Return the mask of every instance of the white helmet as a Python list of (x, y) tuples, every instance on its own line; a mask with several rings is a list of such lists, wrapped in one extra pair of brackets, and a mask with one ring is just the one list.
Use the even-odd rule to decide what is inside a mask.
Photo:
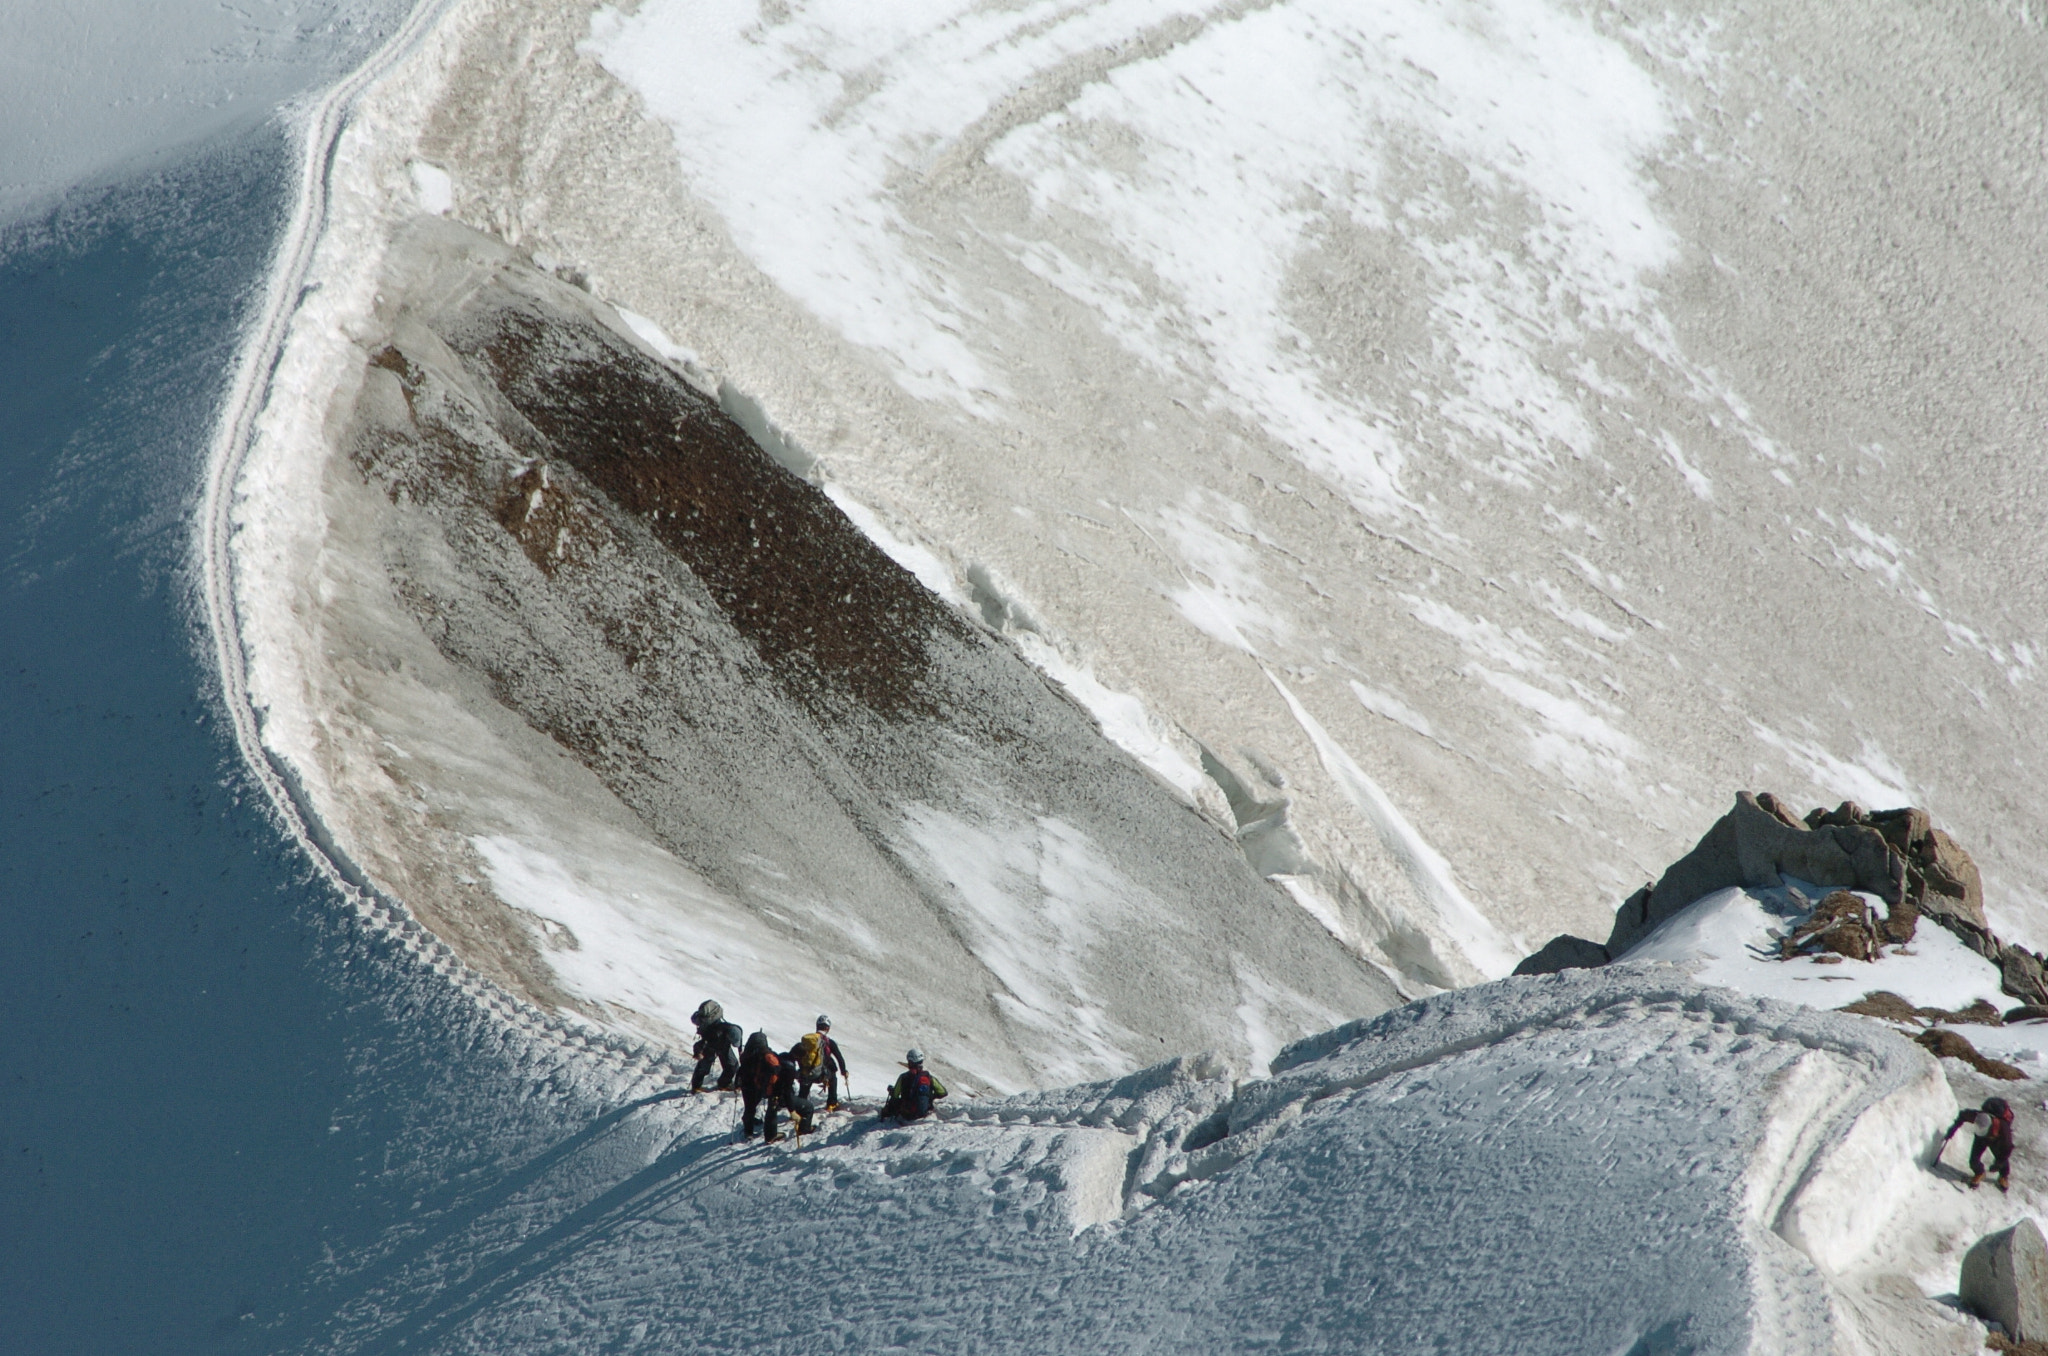
[(911, 1066), (920, 1066), (924, 1063), (925, 1055), (920, 1049), (913, 1047), (907, 1051), (905, 1063)]
[(831, 1025), (830, 1019), (827, 1015), (821, 1014), (816, 1018), (815, 1029), (819, 1031), (825, 1031), (830, 1029)]

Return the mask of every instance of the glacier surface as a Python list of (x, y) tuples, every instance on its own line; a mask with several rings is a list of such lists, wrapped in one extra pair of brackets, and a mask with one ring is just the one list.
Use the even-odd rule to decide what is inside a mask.
[[(2045, 40), (2020, 12), (1879, 9), (1852, 31), (1798, 7), (1464, 4), (711, 4), (450, 0), (317, 111), (306, 195), (215, 467), (209, 576), (246, 755), (363, 910), (515, 1027), (643, 1075), (598, 1168), (556, 1155), (511, 1198), (378, 1268), (323, 1330), (332, 1348), (750, 1344), (783, 1335), (845, 1346), (1444, 1348), (1480, 1321), (1549, 1351), (1972, 1350), (1981, 1330), (1940, 1305), (1959, 1245), (2019, 1202), (1961, 1199), (1926, 1157), (1955, 1100), (1934, 1062), (1874, 1024), (1706, 990), (1654, 967), (1460, 989), (1288, 1046), (1345, 1018), (1497, 976), (1552, 931), (1602, 932), (1614, 903), (1697, 836), (1733, 784), (1927, 806), (1971, 840), (2002, 935), (2043, 937), (2048, 868), (2036, 842), (2042, 606), (2027, 390), (2040, 361), (2038, 114), (2023, 96)], [(859, 587), (796, 631), (749, 613), (829, 579), (775, 555), (713, 560), (674, 501), (576, 460), (562, 420), (474, 329), (494, 287), (540, 307), (530, 347), (591, 354), (586, 387), (633, 409), (629, 370), (749, 443), (750, 489), (710, 502), (768, 540), (761, 504), (808, 504), (901, 617), (827, 663), (816, 633), (858, 632)], [(821, 1004), (847, 1016), (868, 1087), (907, 1038), (991, 1091), (1102, 1077), (1077, 1089), (966, 1101), (914, 1131), (836, 1128), (787, 1157), (727, 1150), (717, 1109), (661, 1092), (681, 1016), (708, 990), (782, 1037)], [(844, 1301), (740, 1306), (732, 1256), (799, 1274), (824, 1239), (848, 1240)], [(1746, 904), (1724, 899), (1676, 952), (1742, 983)], [(864, 686), (888, 643), (947, 651), (915, 702)], [(942, 720), (894, 744), (890, 723), (935, 691)], [(1153, 1057), (1214, 1044), (1222, 1056), (1158, 1068)]]

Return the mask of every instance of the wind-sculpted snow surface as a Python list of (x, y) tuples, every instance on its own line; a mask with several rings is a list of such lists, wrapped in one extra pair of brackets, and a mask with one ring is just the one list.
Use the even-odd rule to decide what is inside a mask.
[(1289, 1048), (1272, 1079), (1233, 1085), (1216, 1062), (1186, 1058), (1113, 1081), (995, 1101), (948, 1101), (933, 1122), (898, 1129), (860, 1120), (782, 1148), (731, 1145), (728, 1106), (669, 1098), (638, 1102), (528, 1175), (518, 1200), (436, 1224), (353, 1305), (325, 1349), (462, 1351), (756, 1350), (1066, 1352), (1289, 1350), (1386, 1353), (1430, 1351), (1775, 1353), (1944, 1350), (1968, 1330), (1929, 1301), (1892, 1309), (1887, 1331), (1862, 1331), (1856, 1315), (1874, 1281), (1858, 1260), (1927, 1179), (1898, 1137), (1921, 1141), (1954, 1105), (1930, 1059), (1871, 1024), (1694, 987), (1661, 966), (1603, 972), (1504, 982), (1423, 1001)]

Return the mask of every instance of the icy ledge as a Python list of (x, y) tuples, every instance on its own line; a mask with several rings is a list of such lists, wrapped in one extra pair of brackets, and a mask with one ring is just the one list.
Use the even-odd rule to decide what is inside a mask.
[[(1625, 965), (1447, 993), (1288, 1047), (1270, 1078), (1234, 1084), (1217, 1060), (1181, 1059), (1118, 1080), (994, 1101), (953, 1100), (933, 1122), (901, 1129), (858, 1120), (790, 1149), (731, 1145), (731, 1107), (698, 1099), (640, 1103), (648, 1149), (593, 1206), (584, 1164), (563, 1163), (560, 1199), (512, 1220), (480, 1220), (435, 1244), (394, 1288), (421, 1296), (415, 1312), (387, 1291), (379, 1337), (448, 1335), (440, 1350), (495, 1351), (516, 1334), (558, 1333), (569, 1351), (598, 1350), (625, 1324), (711, 1352), (753, 1350), (764, 1337), (843, 1350), (1240, 1351), (1276, 1343), (1290, 1350), (1388, 1352), (1461, 1348), (1543, 1354), (1974, 1351), (1981, 1331), (1888, 1270), (1874, 1245), (1937, 1213), (1953, 1191), (1917, 1161), (1955, 1103), (1933, 1060), (1875, 1024), (1693, 985), (1667, 965)], [(441, 1258), (520, 1283), (447, 1333)], [(812, 1269), (830, 1282), (801, 1304), (780, 1283)]]

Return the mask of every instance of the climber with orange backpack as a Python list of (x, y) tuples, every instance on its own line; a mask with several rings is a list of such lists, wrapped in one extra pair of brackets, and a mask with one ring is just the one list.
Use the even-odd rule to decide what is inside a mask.
[(739, 1062), (738, 1083), (743, 1101), (742, 1125), (745, 1139), (752, 1140), (757, 1126), (757, 1112), (765, 1101), (765, 1142), (773, 1143), (781, 1139), (777, 1113), (783, 1075), (782, 1062), (774, 1052), (764, 1032), (757, 1031), (748, 1037)]
[(1987, 1099), (1978, 1110), (1961, 1110), (1942, 1140), (1942, 1148), (1964, 1125), (1970, 1125), (1975, 1135), (1969, 1157), (1972, 1175), (1968, 1185), (1973, 1189), (1981, 1184), (1985, 1176), (1982, 1159), (1987, 1150), (1991, 1152), (1999, 1190), (2008, 1191), (2010, 1181), (2010, 1162), (2014, 1147), (2014, 1131), (2015, 1113), (2005, 1099), (1995, 1096)]
[(880, 1114), (881, 1118), (908, 1122), (922, 1119), (931, 1114), (936, 1100), (947, 1096), (947, 1091), (924, 1067), (924, 1056), (921, 1050), (912, 1047), (907, 1053), (905, 1062), (906, 1072), (897, 1079)]

